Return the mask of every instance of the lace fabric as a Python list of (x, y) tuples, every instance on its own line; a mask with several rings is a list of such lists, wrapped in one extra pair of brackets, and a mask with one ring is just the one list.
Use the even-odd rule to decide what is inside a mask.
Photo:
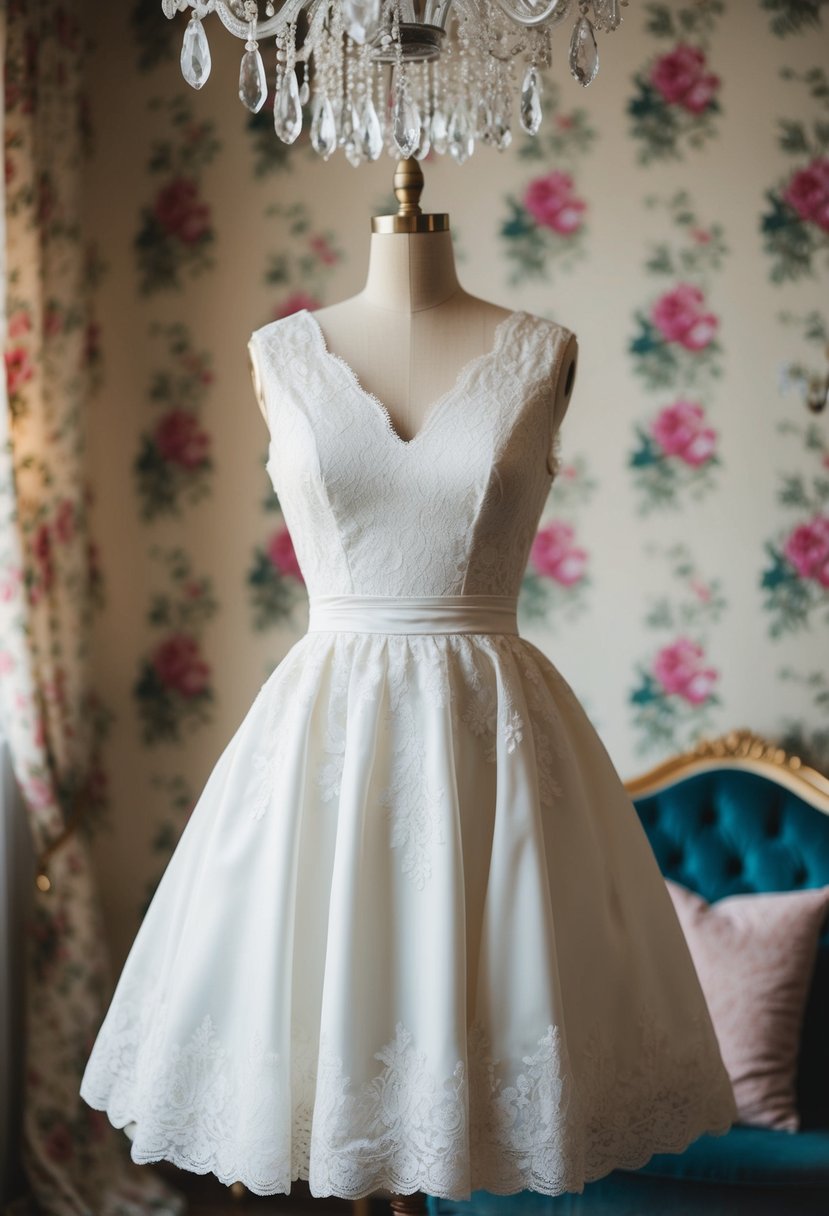
[[(572, 332), (559, 324), (519, 312), (510, 314), (498, 325), (493, 348), (463, 367), (453, 387), (430, 408), (426, 421), (411, 441), (400, 440), (381, 401), (363, 389), (347, 363), (327, 350), (319, 325), (306, 310), (260, 328), (250, 338), (258, 362), (271, 435), (268, 469), (294, 542), (309, 594), (455, 595), (464, 593), (517, 594), (538, 520), (560, 462), (560, 438), (552, 419), (563, 354)], [(394, 528), (377, 528), (378, 518), (395, 520)]]
[[(573, 1192), (618, 1166), (637, 1167), (657, 1151), (680, 1151), (702, 1131), (725, 1132), (736, 1116), (733, 1095), (688, 948), (639, 818), (598, 735), (565, 678), (536, 646), (512, 632), (397, 632), (311, 629), (294, 644), (263, 685), (212, 771), (146, 912), (87, 1063), (80, 1093), (117, 1127), (136, 1123), (130, 1154), (137, 1163), (164, 1160), (262, 1194), (289, 1192), (292, 1180), (306, 1178), (314, 1194), (358, 1198), (380, 1188), (464, 1199), (474, 1190)], [(499, 325), (493, 351), (469, 363), (411, 441), (401, 441), (346, 364), (330, 355), (310, 314), (298, 313), (252, 335), (272, 434), (268, 467), (311, 595), (361, 597), (516, 596), (534, 532), (561, 457), (552, 408), (569, 330), (521, 312)]]
[(384, 742), (390, 761), (384, 787), (378, 791), (378, 805), (384, 809), (391, 825), (390, 846), (399, 851), (402, 869), (421, 890), (431, 880), (431, 855), (443, 840), (439, 808), (444, 798), (444, 786), (430, 777), (423, 739), (429, 732), (423, 728), (430, 714), (448, 709), (450, 735), (456, 740), (463, 730), (477, 742), (476, 759), (490, 765), (532, 747), (532, 771), (524, 774), (528, 785), (537, 779), (541, 807), (551, 808), (563, 793), (554, 771), (566, 757), (565, 736), (557, 703), (543, 677), (539, 661), (561, 696), (576, 698), (555, 667), (523, 638), (469, 634), (450, 634), (424, 638), (340, 633), (305, 636), (300, 649), (293, 648), (290, 667), (282, 667), (263, 685), (258, 698), (267, 702), (263, 726), (251, 762), (253, 775), (245, 802), (254, 818), (259, 820), (278, 799), (289, 733), (276, 727), (294, 671), (302, 674), (290, 699), (307, 704), (307, 690), (327, 686), (324, 742), (315, 767), (317, 793), (324, 803), (335, 802), (340, 796), (346, 756), (347, 723), (382, 703)]
[(197, 1173), (213, 1172), (225, 1185), (238, 1180), (257, 1195), (289, 1193), (293, 1180), (308, 1179), (312, 1195), (357, 1199), (383, 1187), (404, 1195), (418, 1190), (453, 1199), (469, 1198), (472, 1188), (504, 1195), (527, 1189), (551, 1195), (577, 1190), (618, 1167), (638, 1168), (655, 1152), (680, 1152), (701, 1133), (721, 1135), (730, 1127), (730, 1091), (722, 1077), (712, 1089), (717, 1061), (706, 1025), (698, 1014), (679, 1043), (670, 1038), (644, 1003), (636, 1009), (634, 1050), (625, 1066), (613, 1037), (598, 1016), (592, 1020), (578, 1066), (570, 1059), (562, 1029), (550, 1023), (524, 1053), (498, 1058), (482, 1019), (473, 1021), (453, 1069), (437, 1072), (411, 1029), (398, 1021), (390, 1038), (373, 1053), (371, 1075), (358, 1083), (325, 1036), (315, 1044), (307, 1028), (296, 1028), (285, 1056), (255, 1032), (247, 1044), (232, 1047), (219, 1034), (209, 1011), (183, 1042), (165, 1039), (166, 1012), (147, 983), (124, 994), (119, 1022), (111, 1027), (84, 1081), (84, 1100), (107, 1113), (115, 1126), (136, 1122), (130, 1156), (140, 1164), (164, 1159)]

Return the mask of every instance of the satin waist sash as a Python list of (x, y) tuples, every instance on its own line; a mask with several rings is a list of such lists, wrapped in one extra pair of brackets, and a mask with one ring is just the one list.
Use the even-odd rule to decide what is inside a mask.
[(309, 631), (348, 631), (395, 634), (475, 633), (494, 634), (517, 634), (517, 595), (460, 595), (412, 597), (403, 596), (319, 595), (309, 597)]

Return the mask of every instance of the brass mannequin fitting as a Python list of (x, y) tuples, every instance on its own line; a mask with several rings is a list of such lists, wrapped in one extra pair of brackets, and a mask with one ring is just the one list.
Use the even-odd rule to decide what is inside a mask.
[(394, 176), (394, 192), (399, 204), (397, 214), (372, 217), (371, 230), (375, 233), (409, 233), (449, 231), (449, 216), (445, 213), (422, 213), (419, 200), (424, 187), (424, 176), (417, 158), (410, 157), (398, 161)]

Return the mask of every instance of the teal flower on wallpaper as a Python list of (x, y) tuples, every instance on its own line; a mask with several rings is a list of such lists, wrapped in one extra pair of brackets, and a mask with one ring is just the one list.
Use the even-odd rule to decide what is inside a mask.
[(344, 258), (334, 233), (329, 230), (322, 232), (315, 228), (310, 209), (304, 201), (289, 205), (273, 204), (266, 212), (287, 221), (283, 251), (270, 256), (266, 265), (264, 278), (267, 286), (278, 288), (278, 295), (271, 311), (271, 319), (278, 319), (304, 309), (311, 311), (321, 306), (324, 300), (330, 275)]
[(577, 189), (574, 175), (578, 160), (592, 148), (597, 136), (584, 109), (564, 113), (559, 110), (560, 92), (557, 85), (545, 85), (542, 123), (537, 136), (523, 135), (517, 150), (520, 158), (540, 161), (550, 167), (531, 178), (519, 193), (509, 194), (506, 199), (507, 213), (500, 227), (504, 253), (512, 266), (510, 281), (516, 283), (532, 278), (550, 279), (555, 270), (570, 270), (585, 254), (587, 203)]
[(134, 242), (140, 290), (147, 294), (160, 290), (182, 288), (185, 277), (197, 276), (212, 267), (215, 233), (211, 209), (202, 191), (202, 172), (221, 148), (211, 120), (195, 121), (189, 99), (177, 94), (168, 104), (154, 98), (149, 108), (165, 108), (165, 130), (169, 130), (169, 136), (155, 142), (147, 170), (155, 184), (152, 199), (141, 208), (138, 230)]
[(142, 728), (142, 739), (147, 744), (181, 741), (185, 730), (192, 730), (211, 720), (215, 699), (212, 684), (212, 671), (203, 649), (203, 629), (216, 613), (218, 606), (213, 594), (211, 578), (193, 576), (189, 557), (178, 546), (164, 554), (154, 545), (150, 555), (161, 558), (168, 567), (168, 576), (173, 585), (172, 592), (155, 594), (147, 613), (147, 624), (154, 638), (139, 664), (139, 672), (132, 691)]
[(720, 672), (707, 656), (707, 628), (719, 620), (727, 606), (718, 580), (705, 580), (698, 572), (687, 545), (678, 543), (665, 552), (672, 565), (670, 586), (679, 589), (656, 599), (645, 618), (647, 628), (665, 635), (664, 640), (655, 642), (648, 658), (636, 664), (637, 682), (629, 697), (633, 712), (632, 723), (638, 736), (637, 749), (639, 754), (661, 749), (677, 752), (692, 746), (700, 735), (714, 729), (715, 710), (721, 703), (717, 690), (720, 682)]
[(648, 15), (645, 28), (652, 36), (672, 42), (671, 49), (652, 58), (633, 78), (635, 92), (627, 106), (633, 138), (639, 142), (638, 158), (640, 163), (682, 159), (686, 149), (699, 149), (718, 134), (721, 79), (709, 64), (707, 46), (716, 18), (723, 12), (723, 3), (712, 0), (708, 4), (680, 7), (654, 3), (644, 6)]
[(781, 38), (793, 34), (797, 34), (822, 27), (822, 15), (827, 7), (827, 0), (760, 0), (760, 6), (770, 14), (769, 26), (772, 33)]
[(774, 638), (829, 624), (829, 444), (824, 429), (811, 422), (801, 427), (788, 420), (777, 425), (778, 434), (799, 438), (804, 456), (813, 462), (813, 473), (783, 474), (777, 500), (779, 507), (792, 512), (793, 519), (764, 544), (766, 560), (760, 579), (768, 621), (769, 635)]
[(180, 516), (183, 505), (193, 506), (210, 494), (214, 470), (211, 438), (200, 417), (213, 379), (210, 352), (195, 350), (188, 327), (181, 322), (167, 326), (153, 325), (150, 332), (163, 334), (167, 347), (165, 362), (154, 371), (148, 398), (157, 408), (154, 423), (142, 432), (133, 468), (142, 518), (148, 521), (160, 516)]
[(778, 143), (782, 152), (795, 159), (794, 165), (765, 194), (768, 205), (759, 219), (764, 248), (771, 260), (769, 276), (773, 283), (792, 281), (805, 277), (815, 278), (829, 269), (829, 121), (826, 112), (829, 108), (829, 79), (823, 68), (814, 68), (800, 74), (784, 67), (780, 73), (782, 79), (804, 81), (817, 105), (823, 111), (810, 127), (804, 121), (781, 119)]
[(639, 512), (643, 515), (662, 507), (678, 507), (686, 499), (700, 500), (717, 485), (714, 474), (721, 464), (717, 451), (717, 431), (708, 424), (704, 408), (701, 403), (681, 398), (660, 409), (646, 427), (636, 425), (638, 445), (629, 458), (628, 466), (634, 474), (633, 481), (639, 496)]
[(769, 561), (762, 575), (761, 585), (765, 593), (764, 608), (769, 614), (769, 633), (774, 638), (800, 629), (829, 624), (829, 509), (804, 519), (773, 542), (767, 541), (765, 548)]

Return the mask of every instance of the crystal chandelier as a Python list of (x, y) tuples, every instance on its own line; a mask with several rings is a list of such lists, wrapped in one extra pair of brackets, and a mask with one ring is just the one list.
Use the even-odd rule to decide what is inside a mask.
[(210, 75), (211, 55), (202, 19), (214, 11), (228, 31), (244, 41), (239, 80), (239, 98), (251, 112), (259, 112), (268, 97), (269, 82), (259, 43), (266, 38), (275, 38), (274, 111), (275, 134), (288, 145), (297, 139), (308, 116), (312, 148), (326, 160), (340, 146), (351, 165), (377, 160), (384, 151), (396, 158), (424, 158), (431, 150), (464, 163), (480, 142), (503, 150), (511, 143), (515, 105), (522, 130), (535, 136), (542, 121), (541, 73), (552, 65), (552, 32), (575, 9), (575, 19), (569, 39), (568, 61), (571, 74), (585, 87), (596, 77), (599, 59), (595, 32), (617, 29), (626, 0), (283, 0), (277, 12), (273, 0), (266, 1), (262, 18), (257, 0), (162, 0), (162, 11), (170, 19), (189, 8), (193, 10), (184, 33), (180, 64), (187, 83), (199, 90)]

